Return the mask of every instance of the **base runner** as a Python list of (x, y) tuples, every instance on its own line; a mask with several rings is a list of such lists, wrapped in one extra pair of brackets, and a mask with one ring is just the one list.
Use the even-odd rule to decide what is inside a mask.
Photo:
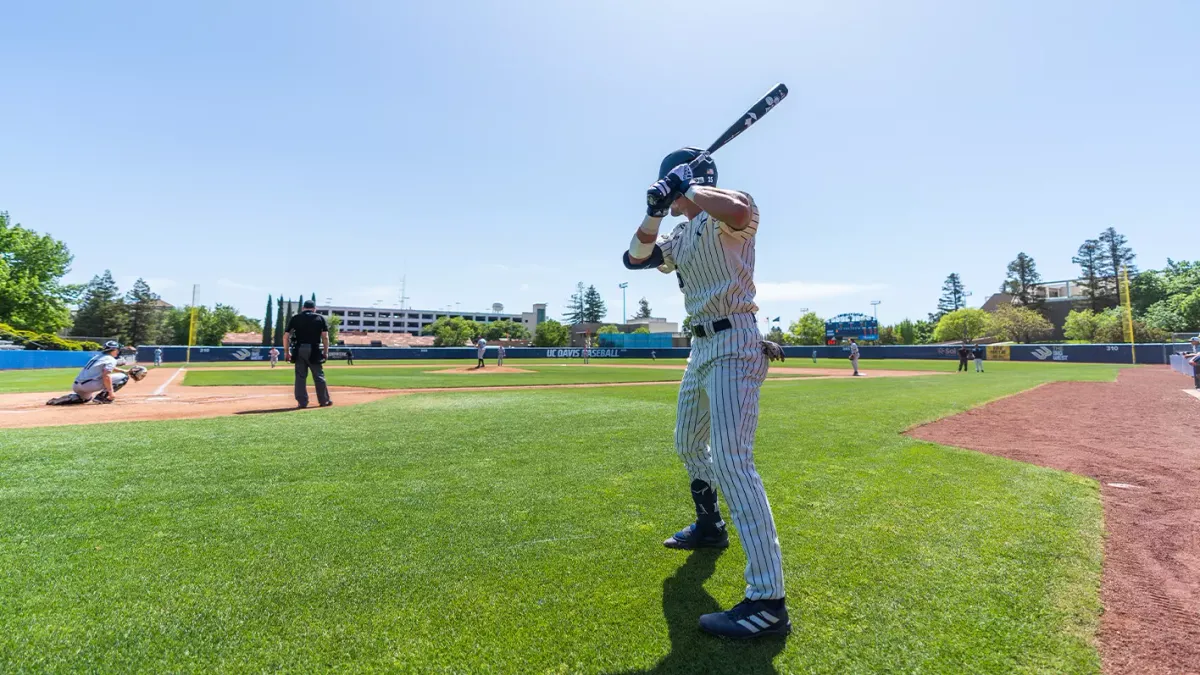
[[(755, 316), (755, 236), (759, 221), (758, 209), (749, 194), (716, 188), (717, 170), (710, 157), (697, 148), (685, 148), (668, 155), (661, 163), (658, 181), (647, 191), (648, 212), (623, 258), (628, 269), (658, 269), (665, 273), (676, 272), (695, 338), (679, 394), (674, 444), (688, 472), (697, 520), (667, 539), (663, 545), (673, 549), (724, 548), (730, 544), (716, 492), (722, 490), (747, 557), (745, 599), (729, 610), (700, 616), (700, 629), (722, 637), (747, 638), (787, 634), (791, 626), (786, 607), (781, 550), (771, 509), (753, 458), (753, 446), (758, 419), (760, 387), (768, 371), (768, 358)], [(658, 240), (659, 225), (666, 213), (689, 218)], [(772, 359), (783, 352), (772, 344)], [(693, 170), (688, 163), (699, 158), (698, 169)]]

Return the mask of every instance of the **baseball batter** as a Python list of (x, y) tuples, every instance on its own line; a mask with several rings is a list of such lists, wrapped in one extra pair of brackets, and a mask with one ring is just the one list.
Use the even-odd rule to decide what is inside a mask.
[(139, 381), (146, 375), (146, 368), (134, 365), (128, 372), (117, 367), (124, 363), (119, 357), (121, 347), (116, 341), (107, 341), (101, 351), (90, 359), (77, 376), (72, 387), (72, 393), (49, 400), (46, 405), (66, 405), (86, 403), (92, 401), (99, 403), (112, 403), (116, 400), (115, 393), (125, 386), (131, 380)]
[[(680, 549), (728, 546), (728, 534), (718, 506), (717, 489), (723, 490), (747, 557), (745, 599), (730, 610), (700, 616), (700, 629), (723, 637), (750, 638), (789, 633), (791, 627), (786, 607), (781, 550), (771, 509), (754, 462), (753, 447), (758, 417), (760, 387), (767, 374), (768, 361), (755, 316), (755, 238), (759, 217), (756, 205), (747, 193), (716, 188), (717, 170), (710, 157), (697, 148), (685, 148), (668, 155), (660, 165), (659, 180), (647, 191), (648, 214), (635, 234), (623, 259), (628, 269), (656, 268), (665, 273), (676, 272), (695, 337), (679, 395), (674, 444), (689, 474), (697, 521), (665, 540), (665, 547)], [(657, 239), (661, 220), (668, 213), (689, 218), (661, 239)], [(698, 159), (696, 170), (687, 164)]]

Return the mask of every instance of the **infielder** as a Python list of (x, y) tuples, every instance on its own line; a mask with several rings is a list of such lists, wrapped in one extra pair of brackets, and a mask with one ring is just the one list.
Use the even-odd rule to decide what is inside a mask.
[[(673, 549), (727, 548), (728, 536), (718, 505), (717, 488), (724, 493), (747, 557), (745, 599), (729, 610), (700, 616), (700, 629), (716, 635), (735, 638), (749, 638), (789, 633), (791, 627), (786, 607), (781, 551), (773, 516), (753, 456), (760, 388), (769, 368), (757, 322), (754, 284), (755, 236), (759, 220), (757, 207), (749, 194), (716, 188), (716, 164), (698, 148), (685, 148), (668, 155), (661, 163), (658, 181), (647, 191), (648, 213), (632, 239), (623, 261), (628, 269), (657, 268), (664, 273), (676, 272), (695, 338), (679, 393), (675, 444), (689, 475), (697, 520), (667, 539), (663, 545)], [(656, 242), (661, 219), (668, 213), (689, 218)], [(686, 163), (700, 159), (695, 171)], [(783, 352), (773, 345), (772, 359)]]
[(585, 337), (589, 342), (585, 344), (582, 352), (584, 364), (590, 364), (590, 337), (586, 336)]
[(162, 365), (162, 358), (163, 354), (161, 348), (156, 348), (154, 351), (154, 364), (157, 368)]
[(850, 342), (850, 357), (849, 357), (853, 367), (853, 376), (860, 376), (858, 367), (859, 357), (859, 348), (855, 339), (851, 337)]
[(271, 369), (276, 367), (279, 355), (279, 350), (273, 346), (268, 352), (270, 363)]
[(128, 370), (121, 370), (117, 365), (124, 364), (123, 360), (119, 360), (120, 344), (114, 341), (107, 341), (100, 352), (91, 358), (76, 377), (72, 387), (73, 393), (47, 400), (47, 405), (62, 405), (81, 404), (92, 401), (106, 404), (115, 402), (115, 393), (125, 386), (130, 380), (139, 381), (145, 377), (147, 370), (141, 366), (135, 366)]
[(485, 363), (484, 358), (486, 350), (487, 341), (482, 337), (477, 340), (477, 368), (485, 368)]
[(505, 348), (503, 344), (498, 344), (498, 355), (497, 366), (502, 368), (505, 355)]

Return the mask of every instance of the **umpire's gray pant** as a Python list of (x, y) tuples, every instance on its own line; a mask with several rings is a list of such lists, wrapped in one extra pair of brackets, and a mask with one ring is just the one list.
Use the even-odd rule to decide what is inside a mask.
[(304, 344), (296, 348), (294, 369), (295, 375), (294, 393), (297, 403), (302, 407), (308, 405), (307, 376), (311, 369), (319, 403), (324, 404), (330, 401), (327, 385), (322, 364), (318, 362), (320, 354), (319, 350), (311, 345)]

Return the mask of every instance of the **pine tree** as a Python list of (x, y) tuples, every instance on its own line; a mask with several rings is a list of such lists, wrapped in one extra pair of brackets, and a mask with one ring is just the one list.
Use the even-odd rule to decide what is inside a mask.
[(316, 301), (316, 295), (314, 291), (311, 295), (310, 299), (315, 305)]
[(126, 331), (128, 315), (122, 298), (110, 271), (106, 270), (103, 275), (96, 275), (85, 288), (81, 304), (75, 316), (75, 322), (70, 334), (78, 336), (99, 337), (122, 339)]
[(1106, 296), (1114, 306), (1119, 304), (1119, 280), (1123, 266), (1127, 267), (1130, 277), (1134, 276), (1137, 268), (1131, 263), (1136, 256), (1130, 247), (1126, 246), (1127, 241), (1125, 236), (1117, 233), (1113, 227), (1109, 227), (1099, 234), (1100, 258), (1100, 270)]
[(285, 328), (284, 309), (284, 300), (282, 296), (277, 297), (277, 314), (273, 339), (273, 345), (277, 347), (282, 346), (282, 339)]
[(273, 309), (273, 299), (271, 295), (268, 296), (263, 323), (263, 327), (261, 345), (266, 346), (272, 345), (273, 340), (273, 323), (272, 319)]
[(586, 292), (582, 282), (577, 282), (576, 291), (571, 297), (567, 306), (567, 310), (564, 315), (564, 323), (568, 325), (574, 325), (585, 321), (585, 296)]
[(591, 285), (587, 289), (584, 295), (584, 306), (583, 311), (584, 317), (584, 321), (590, 323), (597, 323), (602, 322), (607, 313), (606, 306), (601, 296), (595, 286)]
[(651, 318), (651, 309), (645, 296), (639, 300), (639, 307), (634, 317), (636, 319)]
[(1013, 296), (1020, 305), (1034, 305), (1039, 304), (1034, 288), (1042, 281), (1040, 275), (1037, 271), (1034, 259), (1021, 251), (1017, 257), (1007, 266), (1007, 277), (1001, 288), (1001, 292), (1005, 292)]
[(942, 288), (942, 293), (937, 306), (938, 311), (935, 316), (939, 319), (945, 314), (965, 307), (965, 291), (959, 274), (955, 273), (951, 273), (946, 279)]
[(152, 292), (148, 284), (143, 279), (139, 278), (125, 297), (125, 303), (128, 313), (128, 329), (127, 340), (131, 345), (160, 344), (163, 330), (163, 318), (159, 302), (161, 297)]
[(1089, 296), (1089, 307), (1094, 313), (1103, 309), (1105, 292), (1101, 270), (1102, 265), (1100, 243), (1097, 239), (1088, 239), (1079, 247), (1076, 256), (1072, 257), (1072, 262), (1081, 268), (1079, 284)]

